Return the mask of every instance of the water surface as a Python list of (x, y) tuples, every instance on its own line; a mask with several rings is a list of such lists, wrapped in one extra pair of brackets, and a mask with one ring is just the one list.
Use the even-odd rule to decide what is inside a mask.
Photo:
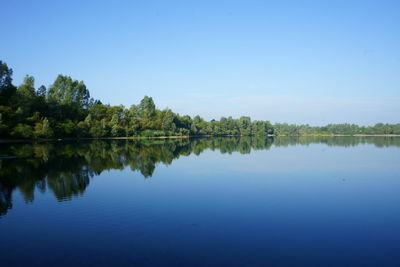
[(370, 137), (350, 137), (254, 138), (213, 138), (152, 140), (76, 141), (0, 144), (0, 266), (48, 265), (61, 266), (84, 265), (195, 266), (400, 266), (400, 138)]

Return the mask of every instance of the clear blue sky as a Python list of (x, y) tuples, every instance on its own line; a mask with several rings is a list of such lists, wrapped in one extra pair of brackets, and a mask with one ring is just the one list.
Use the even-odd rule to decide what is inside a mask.
[(38, 86), (51, 84), (58, 73), (69, 75), (86, 83), (93, 97), (99, 99), (104, 103), (129, 105), (136, 104), (145, 95), (152, 96), (159, 108), (168, 107), (181, 114), (199, 114), (207, 119), (229, 116), (249, 115), (254, 119), (265, 119), (274, 122), (307, 123), (314, 125), (343, 122), (370, 124), (377, 122), (400, 122), (400, 1), (231, 1), (22, 1), (15, 0), (1, 2), (2, 31), (0, 45), (0, 58), (14, 69), (14, 83), (19, 84), (27, 73), (34, 76)]

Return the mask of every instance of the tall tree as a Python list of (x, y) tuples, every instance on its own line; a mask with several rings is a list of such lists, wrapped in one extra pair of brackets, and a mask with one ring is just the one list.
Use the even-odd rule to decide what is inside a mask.
[(147, 96), (145, 96), (141, 101), (139, 105), (138, 106), (139, 112), (141, 113), (142, 117), (149, 120), (154, 118), (156, 111), (154, 102), (152, 98)]
[(173, 132), (176, 130), (176, 126), (174, 122), (175, 116), (175, 115), (170, 109), (166, 109), (168, 110), (165, 110), (162, 120), (162, 124), (161, 127), (163, 131), (168, 132)]
[(86, 109), (89, 107), (90, 99), (90, 95), (89, 91), (83, 81), (79, 81), (75, 80), (68, 76), (59, 75), (54, 82), (49, 88), (48, 93), (49, 100), (53, 100), (62, 104), (73, 105), (77, 105), (79, 108)]
[(35, 110), (36, 112), (36, 108), (35, 106), (37, 101), (37, 97), (34, 84), (35, 80), (33, 76), (26, 75), (23, 82), (18, 88), (16, 92), (15, 96), (12, 101), (14, 104), (16, 108), (21, 110), (21, 114), (25, 117), (31, 115)]
[(12, 82), (12, 76), (13, 72), (11, 68), (8, 68), (7, 64), (4, 62), (0, 60), (0, 105), (4, 105), (7, 104), (12, 95), (15, 93), (16, 89), (13, 85)]

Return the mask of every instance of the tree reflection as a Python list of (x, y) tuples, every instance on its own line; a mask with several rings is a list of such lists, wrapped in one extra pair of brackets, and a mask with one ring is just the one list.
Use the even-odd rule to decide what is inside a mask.
[(262, 137), (212, 137), (214, 138), (174, 139), (162, 139), (152, 140), (148, 139), (77, 141), (49, 142), (41, 143), (24, 143), (2, 144), (0, 151), (0, 215), (6, 214), (8, 210), (12, 208), (12, 193), (17, 189), (21, 192), (26, 202), (33, 202), (35, 191), (44, 192), (49, 189), (60, 202), (83, 194), (90, 183), (90, 179), (106, 170), (121, 170), (128, 167), (133, 171), (138, 171), (146, 178), (151, 177), (157, 165), (161, 164), (170, 165), (174, 159), (193, 154), (198, 155), (208, 149), (230, 154), (234, 152), (245, 154), (249, 153), (253, 150), (268, 150), (271, 145), (280, 146), (323, 144), (330, 146), (355, 146), (361, 144), (373, 144), (378, 147), (400, 146), (400, 138), (389, 137), (280, 137), (275, 139)]

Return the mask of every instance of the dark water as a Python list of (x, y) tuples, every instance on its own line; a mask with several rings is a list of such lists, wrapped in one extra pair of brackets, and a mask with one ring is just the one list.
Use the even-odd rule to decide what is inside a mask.
[(400, 138), (376, 137), (372, 138), (339, 137), (331, 138), (217, 138), (184, 140), (140, 140), (59, 142), (28, 144), (0, 144), (0, 266), (80, 266), (84, 265), (175, 266), (400, 266)]

